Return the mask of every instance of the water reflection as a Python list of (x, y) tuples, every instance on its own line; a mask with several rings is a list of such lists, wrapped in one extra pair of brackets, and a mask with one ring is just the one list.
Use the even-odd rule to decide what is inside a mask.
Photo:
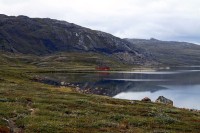
[(49, 78), (58, 82), (63, 81), (67, 82), (72, 83), (79, 86), (81, 90), (87, 90), (87, 92), (95, 94), (111, 96), (112, 97), (124, 99), (140, 100), (145, 97), (149, 97), (153, 100), (162, 95), (174, 101), (175, 106), (182, 107), (186, 107), (191, 108), (200, 109), (200, 103), (198, 102), (200, 99), (200, 67), (177, 67), (166, 70), (140, 72), (109, 72), (111, 73), (106, 72), (100, 73), (102, 72), (96, 73), (62, 73), (46, 74), (45, 77)]
[(192, 86), (188, 85), (190, 86), (164, 86), (169, 89), (160, 90), (155, 92), (146, 91), (142, 92), (136, 92), (131, 90), (125, 91), (127, 92), (122, 92), (113, 97), (116, 97), (114, 98), (126, 99), (133, 100), (131, 99), (140, 100), (145, 97), (150, 97), (154, 102), (159, 96), (163, 95), (168, 98), (174, 101), (174, 105), (178, 107), (192, 108), (196, 109), (200, 109), (200, 105), (198, 101), (200, 101), (200, 85), (196, 85)]

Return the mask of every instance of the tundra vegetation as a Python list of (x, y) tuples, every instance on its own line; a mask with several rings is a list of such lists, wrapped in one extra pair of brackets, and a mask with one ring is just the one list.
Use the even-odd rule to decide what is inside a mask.
[[(190, 132), (194, 132), (198, 133), (200, 130), (200, 113), (198, 112), (190, 111), (186, 109), (181, 109), (157, 103), (114, 99), (109, 97), (89, 94), (83, 94), (75, 91), (74, 88), (54, 86), (40, 83), (32, 80), (35, 75), (50, 72), (55, 72), (55, 70), (60, 70), (63, 63), (62, 61), (58, 61), (56, 56), (52, 57), (46, 58), (45, 64), (50, 64), (46, 66), (41, 62), (40, 57), (26, 56), (16, 56), (1, 54), (0, 59), (2, 63), (0, 66), (0, 132), (4, 133), (15, 132), (24, 132), (28, 133), (43, 132), (53, 133), (58, 132), (74, 133), (79, 132), (114, 132), (112, 133), (121, 132), (172, 132), (177, 133)], [(74, 66), (72, 68), (70, 63), (61, 68), (64, 72), (82, 70), (93, 71), (93, 65), (87, 65), (80, 57), (77, 62), (73, 62)], [(51, 65), (55, 62), (56, 65)]]

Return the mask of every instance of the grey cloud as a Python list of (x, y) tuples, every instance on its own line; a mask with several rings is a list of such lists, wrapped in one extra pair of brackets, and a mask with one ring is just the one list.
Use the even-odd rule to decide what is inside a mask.
[(196, 42), (200, 43), (200, 6), (199, 8), (200, 2), (199, 0), (156, 0), (97, 0), (55, 0), (0, 0), (0, 13), (10, 15), (26, 15), (32, 17), (47, 17), (57, 19), (64, 20), (78, 24), (86, 27), (107, 32), (123, 38), (127, 37), (132, 38), (150, 38), (152, 37), (164, 40), (170, 40), (187, 41)]

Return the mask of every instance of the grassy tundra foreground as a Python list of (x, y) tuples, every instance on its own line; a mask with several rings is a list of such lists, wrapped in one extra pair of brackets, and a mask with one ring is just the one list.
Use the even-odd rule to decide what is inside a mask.
[[(19, 133), (57, 133), (55, 132), (64, 133), (84, 133), (89, 132), (93, 133), (98, 132), (105, 132), (109, 133), (124, 132), (136, 133), (143, 132), (171, 132), (178, 133), (189, 132), (200, 133), (200, 113), (163, 105), (162, 104), (148, 103), (137, 101), (120, 100), (102, 96), (81, 94), (72, 90), (74, 88), (63, 88), (57, 87), (35, 82), (33, 82), (32, 77), (37, 70), (44, 70), (35, 66), (26, 64), (26, 65), (15, 62), (15, 66), (8, 63), (10, 62), (14, 63), (12, 59), (6, 60), (0, 58), (1, 62), (5, 63), (0, 66), (0, 133), (18, 132)], [(26, 72), (33, 72), (31, 74)]]

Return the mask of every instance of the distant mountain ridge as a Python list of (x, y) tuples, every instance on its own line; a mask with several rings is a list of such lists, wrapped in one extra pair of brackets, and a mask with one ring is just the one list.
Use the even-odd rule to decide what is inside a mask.
[(126, 38), (125, 40), (126, 40), (131, 43), (130, 48), (134, 48), (137, 49), (142, 52), (146, 51), (150, 52), (155, 59), (161, 64), (170, 65), (168, 66), (174, 65), (172, 66), (179, 65), (200, 65), (200, 45), (184, 42), (168, 41), (162, 41), (152, 38), (148, 40), (149, 39), (130, 39)]

